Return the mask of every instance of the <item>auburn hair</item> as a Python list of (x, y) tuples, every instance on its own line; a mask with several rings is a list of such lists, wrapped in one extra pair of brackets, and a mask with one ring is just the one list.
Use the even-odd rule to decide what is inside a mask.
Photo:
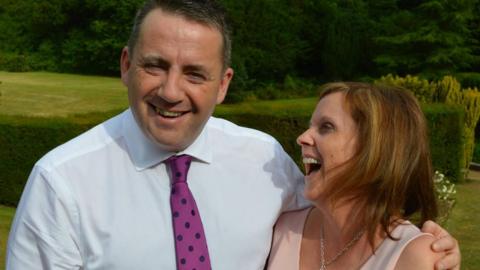
[(433, 176), (426, 122), (424, 115), (416, 98), (408, 91), (400, 88), (356, 82), (342, 82), (323, 85), (320, 95), (320, 100), (331, 93), (340, 92), (344, 93), (345, 101), (345, 107), (354, 121), (358, 132), (357, 143), (357, 148), (353, 157), (341, 165), (341, 169), (327, 185), (324, 193), (327, 199), (333, 204), (346, 200), (355, 200), (355, 216), (364, 218), (361, 221), (365, 227), (369, 241), (373, 246), (373, 240), (379, 224), (388, 237), (392, 238), (390, 226), (397, 218), (408, 219), (415, 213), (419, 214), (418, 225), (437, 216), (437, 208), (433, 182)]

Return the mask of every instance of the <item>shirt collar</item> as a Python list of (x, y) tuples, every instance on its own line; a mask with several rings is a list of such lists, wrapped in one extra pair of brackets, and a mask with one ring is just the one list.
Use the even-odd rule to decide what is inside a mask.
[(156, 165), (174, 155), (187, 154), (195, 158), (196, 159), (206, 163), (211, 163), (212, 157), (212, 149), (211, 145), (208, 145), (208, 134), (206, 126), (205, 126), (200, 134), (191, 145), (184, 150), (177, 153), (175, 152), (166, 151), (162, 149), (147, 137), (145, 135), (138, 125), (130, 108), (124, 113), (122, 131), (124, 136), (129, 154), (136, 169), (140, 171)]

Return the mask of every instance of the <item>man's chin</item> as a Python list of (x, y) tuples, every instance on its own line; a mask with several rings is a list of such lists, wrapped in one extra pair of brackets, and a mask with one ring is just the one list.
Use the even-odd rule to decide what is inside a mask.
[(161, 149), (165, 151), (172, 152), (178, 152), (182, 151), (187, 148), (186, 143), (179, 142), (177, 141), (173, 141), (155, 138), (151, 138), (151, 139), (156, 146)]
[[(176, 134), (169, 134), (169, 136), (168, 137), (164, 136), (156, 136), (153, 134), (151, 134), (148, 136), (151, 141), (161, 149), (165, 151), (174, 152), (179, 152), (185, 150), (189, 145), (193, 143), (193, 140), (186, 140), (185, 136), (184, 135)], [(179, 140), (179, 138), (183, 138), (185, 140)], [(162, 132), (162, 135), (165, 135), (165, 132)]]

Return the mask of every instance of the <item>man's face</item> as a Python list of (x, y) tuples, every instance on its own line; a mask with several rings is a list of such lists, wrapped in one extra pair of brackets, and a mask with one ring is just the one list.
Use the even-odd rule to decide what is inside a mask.
[(122, 81), (128, 88), (129, 102), (136, 120), (143, 132), (148, 137), (163, 149), (169, 151), (181, 151), (190, 145), (200, 133), (208, 119), (214, 111), (215, 106), (223, 101), (230, 81), (233, 75), (233, 70), (229, 68), (223, 71), (222, 62), (222, 47), (223, 41), (221, 33), (215, 28), (207, 26), (161, 10), (157, 8), (148, 14), (143, 23), (133, 55), (128, 55), (128, 49), (124, 48), (121, 59)]

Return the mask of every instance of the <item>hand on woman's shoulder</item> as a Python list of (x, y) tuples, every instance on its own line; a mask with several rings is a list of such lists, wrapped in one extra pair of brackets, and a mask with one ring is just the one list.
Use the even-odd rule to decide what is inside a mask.
[(433, 235), (423, 235), (416, 238), (409, 243), (405, 248), (400, 256), (398, 261), (395, 267), (395, 270), (413, 270), (417, 269), (421, 270), (434, 269), (435, 262), (439, 260), (444, 254), (440, 252), (432, 252), (431, 245), (435, 239)]

